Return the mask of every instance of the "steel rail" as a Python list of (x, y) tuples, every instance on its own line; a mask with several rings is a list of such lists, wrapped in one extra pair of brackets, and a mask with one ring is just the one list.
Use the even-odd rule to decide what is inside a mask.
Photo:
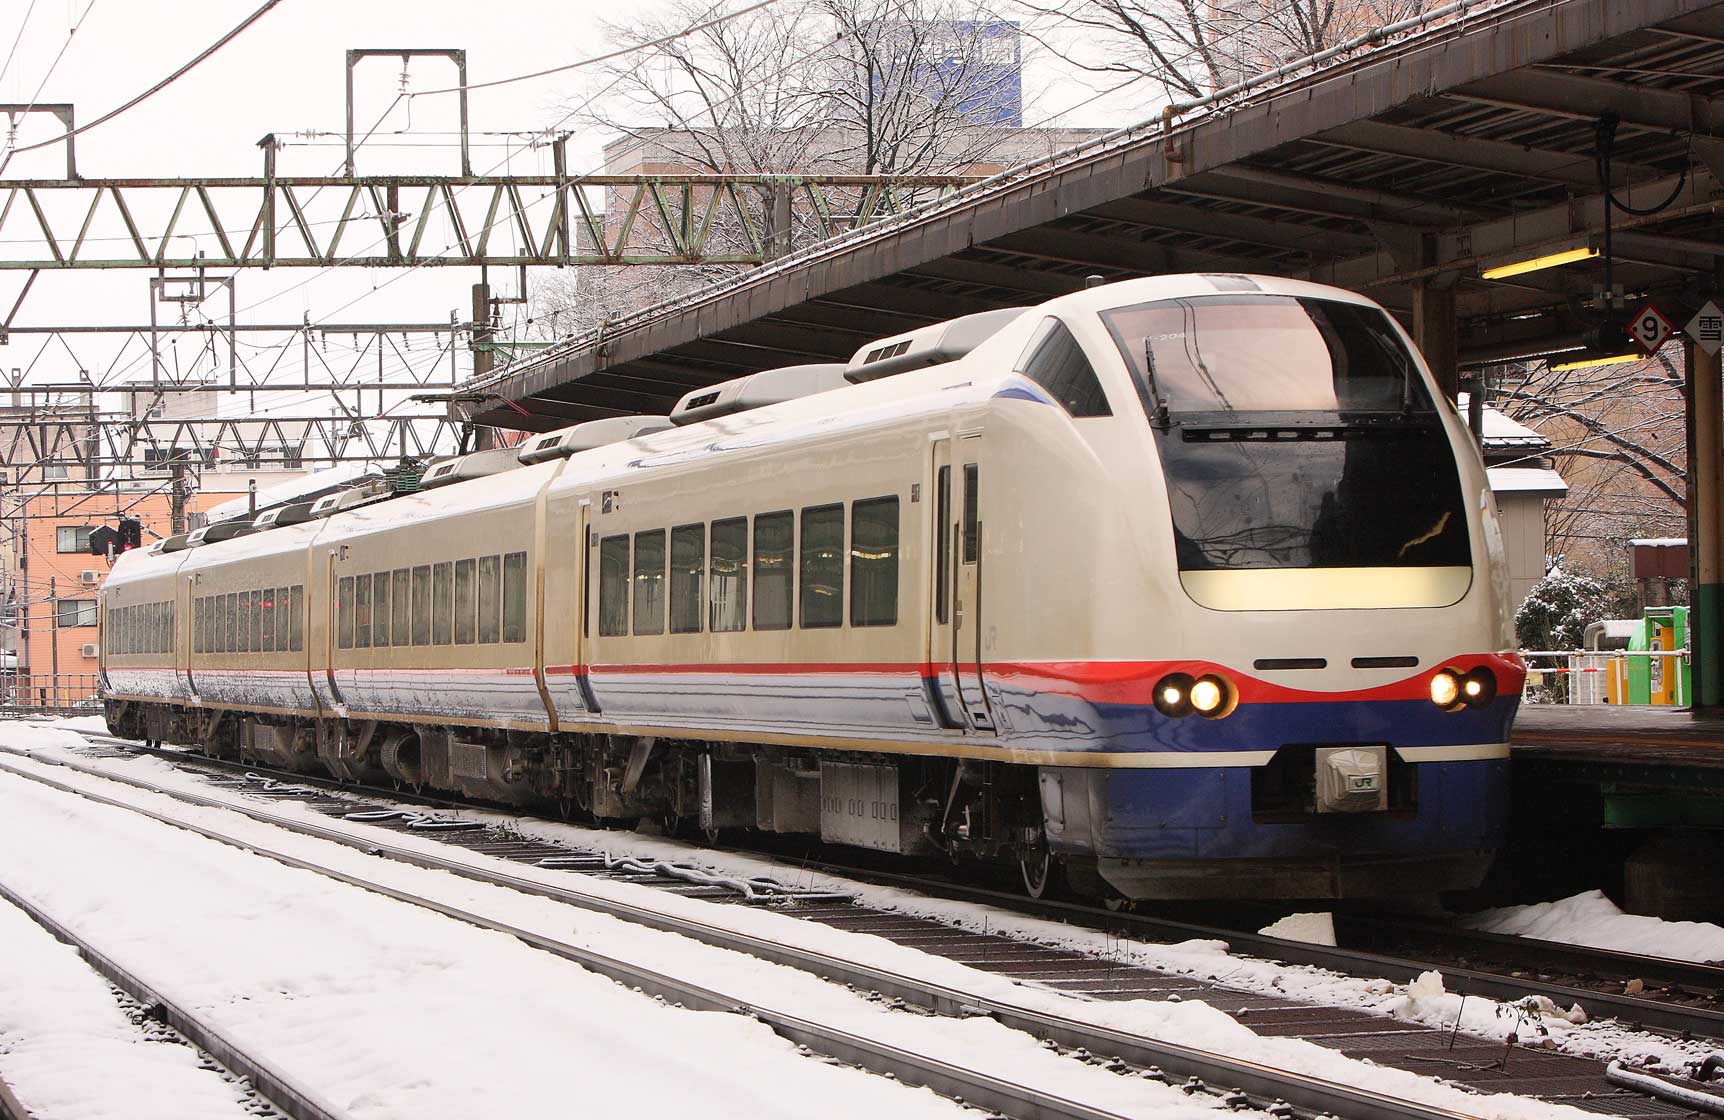
[[(1259, 933), (1106, 909), (1088, 904), (1042, 899), (920, 875), (876, 870), (830, 861), (804, 860), (801, 866), (846, 877), (901, 887), (953, 900), (989, 905), (1118, 933), (1145, 935), (1143, 940), (1221, 940), (1248, 954), (1285, 963), (1312, 966), (1362, 978), (1409, 982), (1433, 968), (1439, 969), (1451, 991), (1511, 1002), (1541, 994), (1556, 1002), (1581, 1003), (1591, 1018), (1610, 1017), (1629, 1023), (1701, 1037), (1724, 1039), (1724, 1011), (1698, 1008), (1496, 973), (1481, 969), (1284, 939)], [(1462, 930), (1457, 935), (1472, 940), (1490, 940), (1555, 960), (1593, 958), (1629, 976), (1724, 989), (1724, 968), (1540, 940)], [(453, 800), (355, 785), (263, 767), (243, 766), (206, 756), (145, 746), (118, 737), (91, 733), (84, 737), (173, 761), (234, 771), (259, 770), (338, 791), (357, 791), (447, 809), (496, 809)], [(1337, 915), (1339, 928), (1360, 920), (1350, 915)]]
[(293, 1120), (345, 1120), (347, 1115), (261, 1058), (244, 1051), (207, 1022), (157, 990), (8, 885), (0, 881), (0, 898), (22, 911), (57, 940), (73, 948), (96, 972), (143, 1006), (160, 1014), (161, 1020), (238, 1077), (244, 1078), (260, 1096)]
[[(1310, 1112), (1364, 1120), (1459, 1120), (1463, 1114), (1175, 1043), (1106, 1028), (770, 940), (614, 900), (600, 898), (394, 845), (248, 806), (185, 791), (160, 788), (148, 782), (57, 759), (37, 758), (28, 750), (0, 746), (0, 752), (173, 798), (188, 804), (236, 812), (251, 819), (381, 857), (560, 902), (747, 955), (902, 1000), (938, 1014), (957, 1017), (985, 1015), (1011, 1029), (1146, 1068), (1157, 1065), (1169, 1074), (1242, 1090), (1268, 1101), (1283, 1101)], [(0, 762), (0, 770), (106, 804), (115, 805), (282, 862), (458, 916), (457, 911), (242, 841)], [(529, 944), (563, 955), (562, 950), (596, 959), (590, 968), (647, 988), (641, 974), (671, 985), (683, 983), (475, 916), (460, 919), (513, 934)], [(968, 1101), (996, 1109), (1017, 1100), (989, 1100), (987, 1083), (952, 1091)], [(803, 1043), (883, 1073), (848, 1053), (835, 1053), (824, 1044)], [(1046, 1111), (1027, 1113), (1016, 1107), (1005, 1110), (1016, 1116), (1050, 1117), (1063, 1114)], [(923, 1076), (913, 1064), (894, 1074), (901, 1079)], [(723, 1008), (760, 1016), (758, 1010), (726, 1001)], [(786, 1023), (788, 1030), (822, 1029), (809, 1024)], [(777, 1031), (778, 1017), (763, 1018)]]
[[(1724, 1012), (1510, 976), (1467, 967), (1284, 939), (1254, 932), (1205, 925), (1054, 900), (1030, 900), (1024, 896), (932, 878), (812, 861), (807, 866), (867, 881), (910, 888), (952, 900), (989, 904), (1120, 933), (1145, 935), (1144, 940), (1220, 940), (1247, 954), (1285, 963), (1307, 965), (1362, 978), (1408, 983), (1424, 972), (1438, 969), (1449, 991), (1513, 1002), (1531, 995), (1544, 995), (1556, 1002), (1582, 1004), (1591, 1018), (1612, 1017), (1628, 1023), (1709, 1038), (1724, 1039)], [(1599, 949), (1620, 966), (1635, 960), (1646, 977), (1687, 968), (1706, 969), (1710, 967)], [(1587, 952), (1585, 947), (1514, 937), (1511, 941), (1531, 952), (1577, 955)], [(1338, 924), (1350, 919), (1337, 915)]]

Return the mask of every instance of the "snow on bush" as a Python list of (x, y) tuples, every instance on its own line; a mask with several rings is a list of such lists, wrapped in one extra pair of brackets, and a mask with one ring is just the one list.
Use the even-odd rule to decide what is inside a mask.
[(1516, 637), (1522, 649), (1563, 650), (1581, 648), (1585, 629), (1589, 624), (1607, 617), (1610, 609), (1611, 595), (1600, 581), (1565, 566), (1565, 556), (1547, 557), (1547, 574), (1531, 590), (1515, 614)]

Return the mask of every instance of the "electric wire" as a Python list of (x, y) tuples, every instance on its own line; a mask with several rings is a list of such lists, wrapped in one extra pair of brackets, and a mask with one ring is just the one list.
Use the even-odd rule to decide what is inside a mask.
[[(25, 107), (23, 115), (27, 115), (36, 108), (43, 90), (64, 57), (74, 38), (95, 5), (96, 0), (89, 0), (87, 6), (74, 25), (69, 29), (66, 37)], [(2, 173), (18, 149), (14, 147), (15, 140), (9, 136), (5, 150), (0, 153), (0, 171)]]
[(37, 0), (31, 0), (22, 18), (16, 35), (4, 63), (0, 65), (0, 82), (3, 82), (17, 53), (18, 48), (30, 22)]

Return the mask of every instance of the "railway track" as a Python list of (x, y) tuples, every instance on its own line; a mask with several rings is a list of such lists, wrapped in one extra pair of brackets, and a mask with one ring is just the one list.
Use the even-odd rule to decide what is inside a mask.
[[(931, 921), (829, 901), (799, 901), (790, 913), (839, 928), (871, 932), (984, 968), (1097, 999), (1198, 998), (1238, 1016), (1261, 1034), (1304, 1036), (1339, 1049), (1488, 1091), (1513, 1091), (1518, 1079), (1540, 1081), (1545, 1098), (1616, 1115), (1658, 1117), (1689, 1113), (1611, 1087), (1602, 1064), (1556, 1054), (1521, 1052), (1511, 1064), (1501, 1042), (1454, 1035), (1347, 1009), (1315, 1007), (1054, 950), (988, 935), (961, 932)], [(236, 810), (254, 818), (407, 862), (505, 885), (772, 960), (944, 1014), (987, 1014), (1050, 1041), (1181, 1078), (1198, 1077), (1206, 1084), (1229, 1084), (1341, 1115), (1359, 1114), (1303, 1090), (1251, 1082), (1244, 1071), (1210, 1063), (1207, 1056), (1145, 1046), (1147, 1040), (1124, 1038), (1072, 1023), (1053, 1023), (961, 993), (938, 992), (904, 978), (682, 918), (476, 868), (470, 862), (376, 844), (370, 837), (183, 791), (163, 791), (183, 800)], [(1393, 979), (1398, 968), (1410, 980), (1425, 964), (1056, 903), (1027, 903), (1017, 896), (870, 872), (867, 876), (981, 902), (999, 903), (1088, 923), (1124, 923), (1136, 937), (1180, 940), (1205, 936), (1221, 936), (1257, 955), (1314, 964), (1367, 976)], [(436, 834), (437, 839), (518, 863), (547, 863), (571, 870), (604, 871), (602, 863), (543, 842), (461, 831)], [(360, 806), (339, 787), (316, 793), (317, 782), (252, 791), (313, 801), (312, 808), (347, 817)], [(150, 750), (199, 770), (232, 772), (233, 766), (180, 752)], [(146, 788), (151, 784), (92, 767), (87, 772)], [(405, 832), (411, 825), (398, 817), (376, 825)], [(1533, 984), (1514, 979), (1511, 998), (1523, 996)], [(128, 754), (141, 750), (124, 740), (106, 740)]]
[[(447, 870), (461, 877), (599, 911), (846, 983), (938, 1014), (959, 1017), (983, 1015), (1086, 1057), (1104, 1054), (1118, 1072), (1135, 1072), (1213, 1097), (1234, 1108), (1257, 1108), (1272, 1116), (1332, 1116), (1355, 1120), (1454, 1120), (1462, 1114), (1074, 1020), (763, 939), (748, 934), (628, 906), (325, 828), (321, 825), (96, 770), (67, 767), (108, 782), (167, 796), (188, 805), (236, 811), (255, 820), (415, 866)], [(1023, 1120), (1117, 1120), (1115, 1112), (1019, 1085), (715, 990), (688, 978), (660, 972), (362, 876), (68, 782), (1, 760), (0, 771), (98, 803), (129, 811), (269, 859), (509, 936), (641, 991), (693, 1009), (747, 1014), (807, 1050)]]
[[(25, 896), (0, 880), (0, 899), (22, 912), (57, 940), (73, 948), (96, 973), (191, 1045), (243, 1082), (271, 1109), (290, 1120), (345, 1120), (346, 1114), (273, 1063), (268, 1056), (243, 1047), (201, 1015), (153, 987)], [(0, 1081), (0, 1115), (17, 1120), (31, 1120), (32, 1115)]]

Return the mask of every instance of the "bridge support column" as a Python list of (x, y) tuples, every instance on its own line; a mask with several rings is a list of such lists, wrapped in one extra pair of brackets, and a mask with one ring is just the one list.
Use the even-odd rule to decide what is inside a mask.
[(1693, 703), (1696, 709), (1715, 713), (1724, 708), (1724, 364), (1719, 353), (1708, 354), (1691, 343), (1686, 347), (1688, 456), (1687, 487), (1691, 574), (1689, 641), (1692, 652)]
[(1413, 337), (1442, 391), (1451, 401), (1457, 398), (1459, 389), (1456, 293), (1453, 282), (1440, 276), (1415, 283), (1413, 294)]

